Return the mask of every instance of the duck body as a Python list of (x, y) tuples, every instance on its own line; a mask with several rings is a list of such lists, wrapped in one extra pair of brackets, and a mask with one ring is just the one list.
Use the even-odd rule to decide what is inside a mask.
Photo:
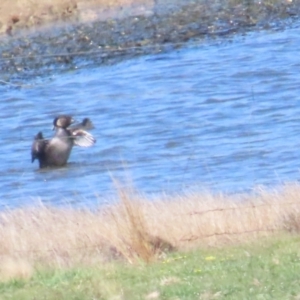
[(93, 145), (96, 141), (91, 134), (84, 130), (86, 128), (90, 129), (93, 128), (91, 121), (89, 119), (85, 118), (82, 123), (79, 124), (72, 127), (70, 126), (73, 122), (73, 119), (69, 116), (62, 115), (54, 119), (53, 123), (55, 131), (55, 135), (49, 140), (45, 140), (41, 132), (36, 135), (32, 144), (31, 152), (32, 156), (32, 163), (36, 158), (39, 162), (39, 168), (52, 167), (57, 167), (64, 166), (67, 162), (71, 153), (73, 146), (77, 145), (81, 147), (89, 147)]
[(61, 128), (58, 128), (55, 135), (51, 140), (47, 141), (44, 150), (45, 155), (44, 156), (42, 164), (48, 166), (62, 166), (66, 164), (68, 160), (72, 150), (74, 143), (74, 141), (69, 131), (65, 129)]

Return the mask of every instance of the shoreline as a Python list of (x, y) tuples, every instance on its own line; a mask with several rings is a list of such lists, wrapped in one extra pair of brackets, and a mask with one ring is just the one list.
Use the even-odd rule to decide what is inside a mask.
[[(161, 0), (144, 0), (134, 1), (124, 0), (127, 4), (122, 6), (112, 5), (120, 2), (112, 1), (109, 8), (98, 10), (100, 0), (94, 0), (95, 9), (90, 9), (87, 4), (81, 7), (77, 2), (73, 2), (76, 7), (76, 13), (71, 10), (70, 15), (63, 16), (59, 14), (54, 14), (54, 19), (45, 19), (36, 24), (21, 20), (19, 16), (10, 15), (9, 25), (2, 22), (2, 28), (6, 28), (0, 40), (0, 56), (1, 80), (9, 83), (52, 74), (72, 70), (117, 63), (125, 59), (175, 50), (182, 47), (189, 42), (201, 43), (218, 38), (228, 38), (238, 34), (244, 34), (248, 32), (274, 28), (284, 28), (291, 25), (292, 20), (298, 20), (300, 13), (300, 1), (286, 2), (275, 0), (270, 3), (255, 3), (251, 4), (242, 2), (237, 5), (228, 0), (224, 3), (217, 0), (210, 2), (176, 0), (174, 5), (171, 1), (165, 3)], [(78, 14), (78, 6), (82, 12)]]
[[(157, 17), (165, 14), (169, 15), (186, 8), (191, 7), (195, 8), (199, 18), (206, 22), (209, 18), (211, 22), (215, 18), (219, 21), (232, 24), (236, 22), (240, 25), (251, 26), (256, 25), (259, 23), (267, 25), (269, 17), (274, 22), (274, 17), (278, 19), (299, 15), (300, 5), (297, 0), (293, 1), (289, 0), (282, 1), (278, 0), (273, 0), (266, 3), (246, 3), (242, 0), (238, 1), (225, 1), (213, 0), (210, 4), (200, 0), (196, 1), (190, 0), (186, 1), (180, 0), (164, 1), (166, 0), (113, 0), (109, 1), (101, 0), (41, 0), (23, 0), (13, 3), (9, 0), (3, 0), (0, 9), (0, 36), (4, 34), (11, 35), (20, 31), (26, 33), (25, 29), (35, 30), (67, 25), (76, 25), (110, 20), (114, 20), (137, 16), (151, 16), (155, 14)], [(189, 17), (182, 12), (181, 17)]]

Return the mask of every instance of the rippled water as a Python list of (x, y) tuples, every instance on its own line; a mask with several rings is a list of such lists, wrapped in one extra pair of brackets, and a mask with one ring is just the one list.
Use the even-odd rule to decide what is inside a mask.
[[(5, 206), (27, 205), (39, 199), (47, 203), (61, 204), (66, 201), (80, 205), (101, 203), (114, 192), (113, 177), (125, 182), (132, 182), (138, 190), (145, 193), (176, 192), (207, 188), (219, 191), (236, 192), (248, 190), (259, 184), (274, 186), (287, 181), (294, 181), (299, 179), (300, 111), (299, 91), (300, 73), (300, 28), (295, 28), (277, 32), (273, 31), (254, 33), (229, 40), (222, 40), (199, 44), (190, 44), (178, 51), (129, 60), (115, 65), (81, 70), (23, 83), (22, 88), (2, 86), (0, 108), (2, 147), (0, 154), (1, 167), (0, 172), (1, 187), (0, 192), (0, 205)], [(39, 171), (37, 163), (31, 164), (30, 149), (33, 136), (41, 129), (46, 137), (51, 137), (52, 118), (61, 113), (70, 113), (79, 121), (84, 117), (91, 118), (95, 126), (93, 133), (98, 143), (90, 149), (74, 148), (68, 166), (60, 169)]]

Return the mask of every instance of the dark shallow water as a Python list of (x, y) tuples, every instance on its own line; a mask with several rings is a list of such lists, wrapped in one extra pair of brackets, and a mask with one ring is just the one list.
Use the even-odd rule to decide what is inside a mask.
[[(1, 206), (24, 206), (40, 199), (45, 203), (59, 204), (67, 202), (83, 205), (101, 204), (114, 194), (113, 177), (129, 184), (146, 194), (173, 193), (184, 191), (208, 189), (225, 192), (236, 192), (247, 191), (258, 185), (276, 186), (288, 181), (297, 181), (299, 177), (300, 113), (299, 89), (300, 75), (300, 28), (295, 28), (278, 31), (266, 31), (214, 42), (188, 44), (180, 50), (128, 60), (111, 66), (90, 68), (24, 82), (21, 88), (6, 86), (0, 87), (1, 96), (0, 109), (2, 148), (0, 154)], [(39, 171), (37, 165), (30, 162), (30, 149), (33, 136), (41, 129), (46, 137), (52, 136), (51, 126), (53, 118), (60, 113), (69, 113), (79, 120), (84, 117), (92, 118), (95, 126), (93, 133), (97, 139), (95, 147), (87, 149), (74, 148), (68, 166), (62, 169)]]

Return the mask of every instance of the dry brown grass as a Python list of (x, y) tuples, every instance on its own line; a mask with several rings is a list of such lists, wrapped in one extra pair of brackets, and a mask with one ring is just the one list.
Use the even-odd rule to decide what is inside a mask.
[(29, 279), (33, 274), (33, 268), (31, 264), (29, 264), (26, 260), (18, 259), (20, 258), (5, 257), (5, 256), (0, 258), (0, 277), (1, 281), (8, 281), (12, 279)]
[[(0, 261), (6, 260), (10, 263), (0, 265), (0, 273), (13, 273), (3, 270), (5, 265), (23, 266), (20, 271), (13, 270), (20, 276), (28, 276), (31, 272), (31, 267), (40, 264), (63, 266), (71, 266), (78, 263), (91, 264), (99, 263), (112, 259), (123, 259), (130, 263), (142, 260), (148, 262), (160, 256), (166, 251), (177, 249), (182, 250), (206, 246), (221, 246), (225, 244), (245, 242), (263, 236), (269, 236), (282, 231), (299, 231), (300, 225), (300, 184), (286, 186), (279, 191), (267, 191), (262, 189), (247, 195), (215, 195), (208, 193), (184, 195), (173, 198), (163, 197), (163, 199), (148, 201), (150, 200), (131, 192), (119, 191), (120, 203), (111, 207), (102, 208), (95, 212), (88, 210), (81, 210), (40, 206), (5, 211), (0, 214)], [(12, 261), (23, 262), (13, 264)]]
[(114, 15), (112, 11), (129, 7), (134, 7), (138, 6), (143, 7), (147, 10), (152, 8), (154, 0), (85, 0), (87, 1), (79, 0), (19, 0), (15, 1), (7, 0), (1, 0), (0, 9), (0, 33), (6, 33), (10, 34), (18, 29), (31, 28), (33, 27), (38, 28), (47, 24), (55, 23), (63, 21), (81, 21), (79, 22), (91, 21), (100, 18), (112, 16)]

